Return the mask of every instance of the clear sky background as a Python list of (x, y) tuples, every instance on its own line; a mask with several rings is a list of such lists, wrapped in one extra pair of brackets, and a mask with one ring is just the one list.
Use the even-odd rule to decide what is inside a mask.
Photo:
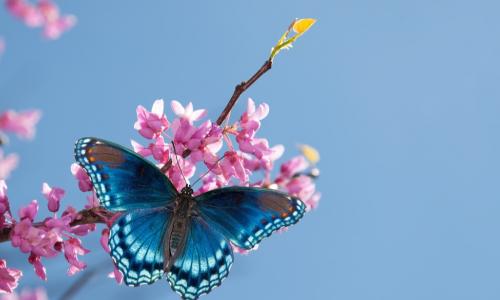
[[(308, 143), (321, 150), (319, 189), (323, 195), (319, 208), (285, 234), (277, 234), (263, 242), (259, 250), (247, 256), (237, 256), (229, 278), (204, 299), (334, 299), (345, 300), (500, 299), (500, 83), (500, 4), (497, 0), (465, 1), (455, 0), (383, 1), (120, 1), (75, 0), (59, 2), (63, 11), (77, 14), (80, 23), (55, 43), (43, 40), (38, 30), (29, 30), (0, 9), (0, 34), (7, 40), (7, 50), (0, 62), (0, 110), (38, 108), (44, 113), (34, 142), (18, 142), (15, 138), (5, 151), (21, 154), (21, 164), (8, 181), (9, 194), (16, 207), (35, 198), (43, 200), (40, 191), (43, 180), (67, 190), (66, 204), (82, 207), (85, 201), (68, 169), (73, 160), (73, 144), (78, 137), (90, 135), (105, 138), (127, 145), (138, 135), (133, 129), (137, 104), (149, 107), (156, 98), (194, 102), (195, 107), (208, 109), (210, 118), (216, 118), (238, 82), (248, 78), (264, 62), (271, 48), (294, 17), (315, 17), (319, 22), (289, 51), (279, 55), (272, 70), (244, 95), (236, 110), (244, 109), (247, 96), (269, 104), (272, 111), (263, 124), (261, 135), (287, 147), (286, 159), (296, 154), (295, 143)], [(104, 275), (112, 265), (97, 243), (98, 233), (84, 240), (94, 252), (84, 257), (90, 268), (104, 264), (104, 270), (94, 277), (74, 299), (177, 299), (164, 279), (149, 287), (133, 288), (118, 286)], [(46, 284), (35, 277), (25, 257), (2, 243), (0, 253), (13, 266), (24, 270), (21, 287), (44, 285), (54, 300), (76, 279), (65, 276), (66, 264), (62, 257), (46, 261), (49, 280)]]

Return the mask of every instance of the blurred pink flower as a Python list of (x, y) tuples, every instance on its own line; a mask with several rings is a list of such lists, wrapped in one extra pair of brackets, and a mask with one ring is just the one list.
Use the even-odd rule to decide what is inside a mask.
[(154, 137), (158, 137), (162, 132), (168, 128), (169, 123), (164, 113), (164, 103), (162, 99), (154, 101), (151, 112), (147, 111), (143, 106), (139, 105), (136, 110), (137, 116), (137, 120), (134, 125), (134, 128), (144, 137), (150, 139)]
[(51, 188), (47, 183), (43, 183), (42, 188), (42, 193), (48, 201), (48, 207), (49, 211), (53, 212), (57, 212), (58, 211), (60, 206), (60, 202), (62, 198), (65, 194), (65, 192), (63, 189), (55, 187)]
[(20, 138), (25, 138), (30, 139), (34, 137), (35, 131), (35, 127), (41, 116), (41, 112), (37, 110), (32, 110), (21, 112), (17, 112), (12, 110), (8, 110), (0, 114), (0, 131), (16, 133)]
[(19, 160), (19, 158), (17, 154), (13, 153), (9, 154), (5, 157), (1, 148), (0, 150), (0, 179), (4, 179), (8, 178), (11, 172), (17, 167)]
[(22, 272), (20, 270), (8, 268), (5, 260), (0, 259), (0, 294), (3, 293), (12, 293), (15, 288), (17, 287), (18, 283), (19, 280), (22, 275)]
[(24, 0), (6, 0), (6, 8), (12, 15), (18, 18), (26, 25), (30, 27), (43, 27), (43, 36), (49, 39), (55, 39), (59, 38), (61, 34), (74, 26), (76, 22), (76, 17), (72, 15), (61, 15), (58, 6), (52, 0), (39, 0), (36, 6)]
[(71, 166), (71, 172), (78, 182), (78, 184), (80, 191), (84, 192), (91, 191), (93, 188), (89, 177), (85, 171), (81, 166), (74, 162)]
[(6, 46), (5, 39), (4, 41), (3, 37), (0, 37), (0, 56), (5, 52)]
[(49, 0), (40, 0), (38, 4), (38, 9), (45, 21), (43, 34), (46, 38), (51, 39), (58, 39), (62, 33), (72, 28), (76, 23), (76, 17), (72, 15), (66, 15), (62, 16), (60, 15), (58, 6), (53, 2)]
[(48, 297), (46, 291), (42, 288), (38, 288), (34, 290), (27, 289), (23, 289), (19, 295), (15, 291), (11, 294), (3, 295), (0, 299), (1, 300), (48, 300)]

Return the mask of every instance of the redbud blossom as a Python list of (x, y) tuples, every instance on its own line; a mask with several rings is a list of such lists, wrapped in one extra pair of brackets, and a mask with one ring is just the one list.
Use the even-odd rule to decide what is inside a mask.
[(18, 283), (19, 280), (22, 275), (21, 271), (16, 269), (8, 268), (5, 260), (0, 259), (0, 294), (5, 293), (12, 293), (15, 288), (17, 287)]

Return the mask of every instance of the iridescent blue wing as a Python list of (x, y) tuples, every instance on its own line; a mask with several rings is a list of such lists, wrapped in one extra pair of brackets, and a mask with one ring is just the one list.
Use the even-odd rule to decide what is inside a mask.
[(187, 238), (182, 252), (172, 266), (167, 274), (167, 279), (173, 290), (180, 294), (182, 298), (191, 300), (196, 299), (201, 295), (209, 292), (214, 288), (220, 285), (223, 279), (228, 276), (229, 271), (233, 261), (233, 253), (229, 242), (223, 235), (212, 228), (200, 217), (193, 217), (187, 233)]
[(142, 209), (136, 210), (123, 214), (120, 218), (116, 220), (111, 229), (108, 244), (111, 250), (111, 255), (117, 267), (124, 276), (124, 282), (128, 285), (135, 286), (145, 284), (150, 284), (162, 277), (164, 264), (164, 250), (163, 245), (164, 234), (167, 229), (171, 215), (171, 211), (166, 208), (157, 208), (153, 209)]
[(111, 211), (120, 211), (139, 208), (163, 207), (173, 202), (178, 193), (168, 178), (153, 164), (130, 150), (111, 142), (95, 138), (81, 138), (76, 142), (75, 151), (75, 159), (86, 171), (90, 178), (102, 206)]
[(235, 186), (212, 190), (195, 198), (200, 215), (204, 218), (211, 227), (222, 233), (235, 245), (244, 249), (251, 249), (259, 243), (263, 238), (267, 237), (280, 228), (294, 224), (305, 214), (305, 204), (299, 199), (278, 191), (269, 189), (248, 187), (239, 187)]

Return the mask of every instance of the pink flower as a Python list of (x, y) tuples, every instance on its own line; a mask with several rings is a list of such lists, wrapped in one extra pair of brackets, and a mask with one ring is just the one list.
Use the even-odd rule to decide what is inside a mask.
[(6, 223), (6, 221), (12, 222), (10, 212), (10, 206), (7, 195), (7, 186), (5, 181), (4, 180), (0, 180), (0, 230)]
[(8, 268), (5, 260), (0, 259), (0, 293), (12, 293), (15, 288), (17, 287), (18, 283), (19, 280), (22, 275), (22, 272), (20, 270)]
[(68, 275), (73, 275), (79, 271), (83, 270), (86, 266), (86, 264), (78, 260), (78, 255), (83, 255), (89, 253), (90, 251), (86, 249), (81, 245), (81, 241), (76, 238), (68, 238), (70, 239), (63, 241), (64, 255), (68, 263), (69, 261), (70, 267), (68, 270)]
[(114, 278), (118, 284), (121, 284), (123, 281), (123, 275), (114, 264), (114, 271), (109, 274), (108, 275), (109, 278)]
[(234, 151), (227, 151), (224, 156), (224, 157), (219, 164), (222, 175), (228, 180), (233, 176), (239, 179), (241, 183), (247, 183), (249, 179), (249, 173), (244, 166), (244, 162), (242, 157), (238, 153)]
[(38, 212), (38, 205), (37, 200), (32, 200), (32, 202), (28, 205), (20, 209), (19, 214), (21, 220), (26, 219), (28, 219), (32, 222), (36, 216)]
[(44, 31), (44, 36), (49, 39), (55, 39), (59, 38), (62, 33), (72, 28), (76, 23), (76, 17), (72, 15), (61, 16), (59, 12), (59, 8), (52, 1), (46, 0), (41, 0), (38, 4), (38, 9), (41, 14), (44, 18), (45, 22)]
[(46, 270), (42, 263), (41, 262), (40, 256), (36, 255), (32, 253), (29, 257), (28, 260), (29, 263), (33, 265), (35, 272), (39, 278), (40, 278), (43, 280), (47, 280), (46, 271)]
[(193, 194), (196, 196), (214, 189), (223, 187), (227, 185), (228, 181), (221, 175), (217, 175), (213, 173), (209, 173), (202, 179), (203, 185)]
[(155, 160), (161, 163), (167, 163), (170, 154), (168, 144), (166, 144), (162, 136), (155, 137), (155, 143), (150, 143), (147, 148), (143, 146), (137, 142), (131, 139), (132, 148), (133, 146), (134, 151), (144, 157), (147, 157), (152, 155)]
[(298, 174), (303, 171), (309, 167), (309, 163), (308, 162), (304, 156), (299, 155), (289, 160), (281, 165), (280, 170), (280, 174), (277, 179), (276, 182), (279, 184), (284, 181), (291, 179), (294, 175)]
[(0, 130), (7, 132), (11, 132), (16, 134), (20, 137), (30, 139), (34, 137), (35, 131), (35, 127), (41, 116), (41, 112), (37, 110), (32, 110), (21, 112), (16, 112), (12, 110), (9, 110), (0, 114)]
[(147, 111), (143, 106), (139, 105), (136, 110), (137, 116), (137, 120), (134, 125), (134, 129), (138, 130), (141, 135), (146, 138), (151, 139), (154, 137), (158, 137), (162, 132), (168, 128), (169, 124), (168, 120), (164, 114), (164, 103), (162, 99), (154, 101), (151, 112)]
[(91, 191), (93, 188), (89, 177), (85, 171), (81, 166), (74, 162), (71, 166), (71, 172), (78, 182), (79, 189), (83, 192)]
[(195, 121), (199, 120), (205, 116), (207, 112), (205, 109), (193, 110), (193, 106), (191, 102), (188, 103), (186, 107), (183, 107), (181, 103), (175, 100), (174, 100), (172, 101), (171, 102), (171, 107), (173, 111), (179, 118), (187, 120), (187, 121), (191, 124)]
[(105, 251), (105, 252), (110, 253), (111, 251), (108, 244), (109, 236), (110, 231), (109, 228), (104, 228), (106, 229), (103, 229), (101, 234), (100, 243), (102, 247)]
[(260, 104), (256, 109), (255, 102), (249, 97), (247, 104), (247, 109), (241, 117), (239, 122), (243, 132), (249, 136), (249, 137), (253, 137), (255, 133), (260, 127), (261, 123), (259, 122), (264, 119), (268, 115), (269, 111), (269, 106), (265, 103)]
[[(187, 159), (182, 158), (182, 156), (178, 155), (173, 157), (172, 166), (168, 171), (168, 176), (171, 181), (174, 185), (179, 191), (187, 184), (185, 180), (188, 180), (195, 174), (196, 168), (194, 164)], [(182, 173), (179, 169), (177, 162), (178, 160)], [(184, 178), (182, 175), (184, 175), (185, 179)]]
[(190, 160), (194, 163), (203, 160), (207, 166), (212, 166), (217, 162), (218, 158), (216, 153), (221, 149), (223, 144), (222, 137), (222, 129), (217, 125), (207, 121), (202, 124), (198, 128), (196, 127), (186, 119), (175, 119), (172, 125), (172, 130), (174, 134), (174, 142), (179, 153), (180, 154), (187, 149), (191, 150)]
[(49, 211), (53, 212), (57, 212), (59, 210), (60, 204), (60, 200), (64, 197), (65, 193), (63, 189), (55, 187), (51, 188), (47, 183), (43, 183), (42, 190), (42, 192), (45, 197), (48, 201), (48, 207)]
[(39, 227), (34, 227), (30, 219), (24, 219), (15, 225), (11, 235), (11, 240), (12, 246), (19, 248), (24, 253), (31, 253), (37, 256), (51, 257), (56, 255), (57, 253), (53, 246), (58, 242), (63, 241), (58, 228), (50, 229), (46, 229)]
[(12, 153), (4, 157), (3, 152), (0, 148), (0, 179), (4, 179), (8, 178), (11, 172), (17, 167), (19, 160), (19, 158), (17, 154)]
[(248, 250), (241, 248), (238, 247), (231, 243), (231, 247), (232, 247), (234, 253), (243, 254), (241, 255), (246, 255), (253, 251), (257, 250), (259, 246), (258, 244), (253, 247), (252, 249)]
[(23, 0), (6, 0), (6, 7), (9, 12), (16, 17), (22, 20), (27, 26), (32, 27), (38, 27), (43, 25), (44, 19), (41, 13), (36, 6), (32, 5), (27, 2)]

